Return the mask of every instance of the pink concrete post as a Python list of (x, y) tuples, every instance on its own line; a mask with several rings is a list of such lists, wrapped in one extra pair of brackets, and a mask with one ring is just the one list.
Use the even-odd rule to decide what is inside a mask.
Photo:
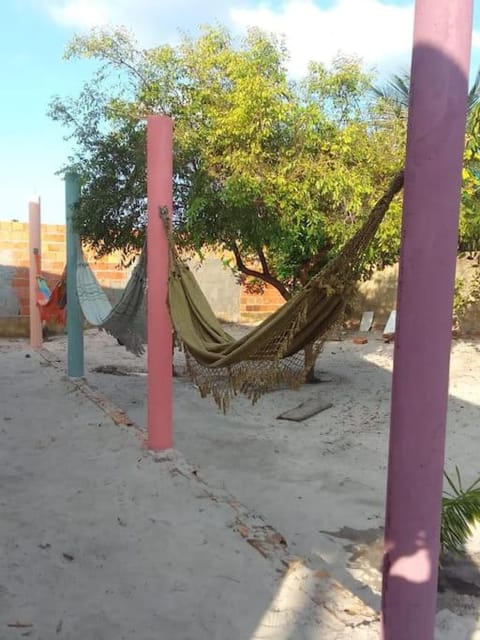
[(382, 639), (387, 640), (432, 640), (434, 636), (446, 420), (452, 323), (452, 312), (458, 229), (458, 218), (472, 25), (472, 0), (416, 0), (405, 182), (404, 205), (392, 395), (382, 608)]
[(171, 218), (172, 212), (173, 137), (172, 120), (166, 116), (150, 116), (147, 120), (147, 186), (148, 208), (147, 247), (147, 311), (148, 359), (147, 409), (148, 449), (161, 450), (172, 447), (172, 327), (167, 302), (168, 266), (168, 245), (163, 221), (160, 215), (161, 209), (166, 208)]
[(41, 246), (41, 228), (40, 197), (30, 200), (28, 204), (29, 220), (29, 306), (30, 344), (32, 348), (40, 348), (42, 344), (42, 329), (40, 311), (37, 302), (37, 288), (36, 284), (37, 264), (37, 260), (36, 255), (40, 256)]

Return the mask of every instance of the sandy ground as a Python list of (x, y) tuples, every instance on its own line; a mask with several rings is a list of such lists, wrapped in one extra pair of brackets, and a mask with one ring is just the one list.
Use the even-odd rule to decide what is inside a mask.
[[(88, 640), (104, 639), (173, 640), (377, 640), (382, 529), (384, 504), (389, 403), (393, 347), (371, 334), (367, 345), (354, 345), (349, 337), (327, 344), (316, 365), (323, 384), (303, 387), (297, 392), (280, 388), (253, 405), (243, 397), (236, 398), (226, 416), (220, 413), (212, 399), (202, 399), (184, 374), (181, 353), (174, 358), (180, 375), (174, 379), (174, 453), (153, 455), (142, 448), (146, 391), (145, 358), (132, 357), (109, 336), (92, 329), (85, 336), (86, 389), (65, 379), (66, 337), (47, 341), (50, 364), (19, 340), (0, 343), (1, 512), (0, 529), (0, 640), (14, 638)], [(452, 351), (446, 470), (459, 466), (466, 484), (480, 475), (480, 391), (479, 343), (457, 341)], [(443, 640), (480, 640), (480, 534), (473, 536), (467, 558), (446, 569), (439, 594), (436, 638)], [(320, 396), (334, 406), (300, 424), (276, 420), (280, 413), (313, 396)], [(115, 413), (108, 399), (127, 413), (140, 428), (113, 425), (108, 413)]]

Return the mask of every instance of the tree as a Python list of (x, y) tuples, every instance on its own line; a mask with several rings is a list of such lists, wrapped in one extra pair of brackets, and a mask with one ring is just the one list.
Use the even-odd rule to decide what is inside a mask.
[[(177, 47), (167, 45), (141, 51), (126, 32), (94, 30), (90, 35), (74, 38), (65, 56), (96, 58), (100, 68), (76, 99), (53, 99), (50, 116), (68, 127), (78, 146), (68, 165), (81, 173), (83, 180), (82, 196), (75, 218), (78, 231), (100, 254), (119, 249), (126, 251), (143, 244), (146, 204), (145, 155), (145, 116), (153, 112), (171, 115), (175, 122), (174, 176), (174, 213), (176, 240), (186, 250), (201, 252), (207, 244), (232, 253), (232, 266), (261, 286), (267, 283), (277, 288), (286, 300), (335, 254), (355, 231), (404, 158), (401, 125), (377, 119), (379, 99), (369, 91), (372, 79), (362, 71), (358, 60), (338, 57), (330, 68), (312, 63), (306, 78), (294, 83), (286, 73), (287, 52), (282, 41), (254, 29), (237, 43), (224, 28), (205, 27), (197, 38), (184, 37)], [(400, 207), (398, 203), (378, 234), (365, 260), (365, 273), (396, 260), (398, 252)]]
[[(464, 252), (477, 252), (480, 248), (480, 86), (480, 70), (478, 72), (468, 94), (468, 105), (465, 142), (464, 161), (459, 233), (459, 251)], [(406, 72), (394, 75), (383, 87), (373, 87), (373, 92), (383, 103), (381, 110), (385, 119), (391, 119), (405, 122), (408, 114), (410, 91), (410, 75)]]

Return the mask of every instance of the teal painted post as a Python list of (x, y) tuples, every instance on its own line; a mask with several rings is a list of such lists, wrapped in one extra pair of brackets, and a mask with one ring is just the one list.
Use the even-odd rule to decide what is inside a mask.
[(83, 319), (77, 294), (76, 275), (78, 253), (80, 245), (79, 235), (73, 229), (73, 218), (74, 208), (79, 199), (80, 193), (80, 180), (77, 174), (67, 174), (65, 178), (66, 227), (67, 253), (67, 322), (68, 348), (67, 352), (68, 376), (74, 378), (80, 378), (84, 376)]

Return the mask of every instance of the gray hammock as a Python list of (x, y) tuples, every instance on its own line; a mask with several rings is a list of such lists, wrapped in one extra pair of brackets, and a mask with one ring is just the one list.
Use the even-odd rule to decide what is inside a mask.
[(99, 283), (95, 275), (80, 251), (78, 257), (76, 275), (77, 293), (80, 306), (85, 319), (90, 325), (99, 327), (114, 337), (129, 351), (138, 356), (144, 352), (144, 345), (146, 341), (146, 298), (145, 294), (146, 286), (146, 251), (144, 247), (134, 268), (130, 278), (120, 298), (116, 304), (112, 305)]

